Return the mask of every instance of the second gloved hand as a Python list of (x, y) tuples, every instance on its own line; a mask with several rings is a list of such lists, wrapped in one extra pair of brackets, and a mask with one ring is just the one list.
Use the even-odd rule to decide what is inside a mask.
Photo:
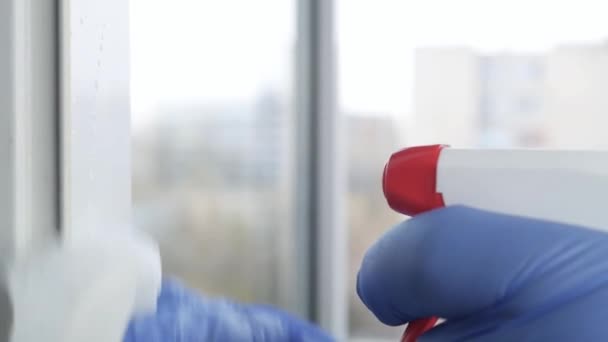
[(311, 341), (328, 342), (333, 340), (317, 327), (272, 307), (260, 305), (245, 305), (223, 299), (212, 299), (204, 297), (186, 288), (174, 281), (165, 280), (163, 284), (158, 303), (156, 314), (142, 317), (138, 317), (131, 321), (123, 342), (190, 342), (213, 341), (223, 342), (232, 341), (238, 342), (259, 341), (276, 342), (289, 341), (300, 342)]
[(608, 341), (608, 327), (605, 323), (608, 305), (608, 234), (569, 225), (492, 213), (461, 207), (450, 207), (420, 215), (388, 231), (366, 254), (358, 276), (357, 291), (363, 302), (386, 325), (400, 325), (419, 318), (434, 316), (446, 318), (446, 322), (423, 335), (420, 341)]

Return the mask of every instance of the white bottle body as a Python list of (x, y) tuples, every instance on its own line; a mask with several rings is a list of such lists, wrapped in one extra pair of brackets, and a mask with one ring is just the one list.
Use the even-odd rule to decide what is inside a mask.
[(606, 196), (608, 192), (608, 152), (596, 151), (505, 150), (481, 150), (444, 148), (441, 152), (437, 164), (437, 176), (436, 191), (441, 194), (446, 205), (460, 204), (492, 211), (555, 221), (589, 227), (608, 231), (608, 220)]

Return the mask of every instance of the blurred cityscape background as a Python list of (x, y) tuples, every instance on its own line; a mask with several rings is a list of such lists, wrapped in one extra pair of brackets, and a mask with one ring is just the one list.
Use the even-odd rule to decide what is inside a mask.
[[(268, 0), (253, 4), (246, 1), (201, 2), (132, 0), (133, 135), (133, 194), (137, 225), (153, 234), (160, 244), (165, 270), (207, 294), (284, 306), (289, 299), (293, 273), (293, 217), (295, 118), (293, 82), (294, 74), (295, 5), (290, 1)], [(374, 12), (378, 1), (338, 1), (338, 69), (339, 107), (346, 139), (346, 193), (349, 252), (348, 285), (343, 294), (349, 298), (349, 332), (352, 337), (395, 338), (401, 330), (382, 327), (360, 303), (354, 291), (355, 276), (365, 250), (389, 227), (403, 218), (387, 209), (379, 184), (383, 165), (392, 151), (407, 145), (444, 143), (460, 147), (497, 148), (608, 148), (608, 95), (608, 40), (608, 30), (593, 29), (565, 39), (549, 38), (542, 44), (520, 47), (513, 43), (523, 35), (510, 37), (495, 34), (491, 48), (463, 32), (457, 40), (411, 39), (412, 33), (391, 16), (376, 30), (364, 18), (376, 15), (375, 24), (383, 23), (382, 15), (396, 10), (428, 12), (422, 0), (401, 8), (392, 0), (393, 8)], [(483, 29), (503, 32), (505, 24), (498, 19), (493, 28), (485, 18)], [(160, 30), (157, 23), (160, 16), (174, 18)], [(526, 3), (501, 1), (502, 6), (526, 7)], [(236, 13), (230, 6), (239, 6), (243, 13)], [(468, 7), (458, 13), (472, 15)], [(562, 15), (576, 15), (564, 8)], [(375, 42), (380, 36), (386, 43)]]
[(608, 138), (604, 131), (608, 122), (608, 99), (603, 91), (608, 84), (608, 40), (595, 43), (562, 45), (543, 53), (529, 54), (510, 53), (482, 54), (470, 48), (428, 48), (418, 49), (415, 54), (415, 75), (412, 131), (405, 134), (417, 142), (445, 142), (457, 146), (472, 146), (501, 148), (524, 147), (567, 148), (608, 148)]

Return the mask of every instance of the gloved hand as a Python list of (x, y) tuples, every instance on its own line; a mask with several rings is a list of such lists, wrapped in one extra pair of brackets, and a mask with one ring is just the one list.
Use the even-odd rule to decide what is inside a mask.
[(219, 341), (223, 342), (232, 341), (333, 341), (330, 337), (313, 325), (295, 318), (286, 313), (267, 306), (255, 305), (242, 305), (222, 299), (213, 299), (205, 298), (185, 288), (175, 281), (165, 280), (163, 284), (157, 307), (157, 313), (153, 315), (135, 318), (131, 322), (125, 335), (124, 342), (188, 342)]
[(380, 321), (391, 326), (403, 324), (415, 319), (431, 316), (443, 317), (447, 321), (422, 336), (421, 341), (608, 341), (608, 234), (563, 224), (486, 212), (463, 207), (450, 207), (422, 214), (390, 230), (367, 252), (358, 275), (357, 290), (361, 299)]

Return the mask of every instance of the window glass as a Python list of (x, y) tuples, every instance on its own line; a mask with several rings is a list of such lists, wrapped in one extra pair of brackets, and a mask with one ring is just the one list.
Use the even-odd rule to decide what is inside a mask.
[(294, 1), (276, 0), (249, 1), (245, 0), (199, 1), (177, 0), (131, 0), (131, 37), (133, 164), (133, 199), (136, 224), (159, 240), (165, 274), (179, 276), (190, 286), (212, 295), (228, 296), (236, 299), (286, 306), (291, 295), (293, 227), (291, 220), (292, 124), (294, 115), (292, 93), (294, 34), (295, 21)]

